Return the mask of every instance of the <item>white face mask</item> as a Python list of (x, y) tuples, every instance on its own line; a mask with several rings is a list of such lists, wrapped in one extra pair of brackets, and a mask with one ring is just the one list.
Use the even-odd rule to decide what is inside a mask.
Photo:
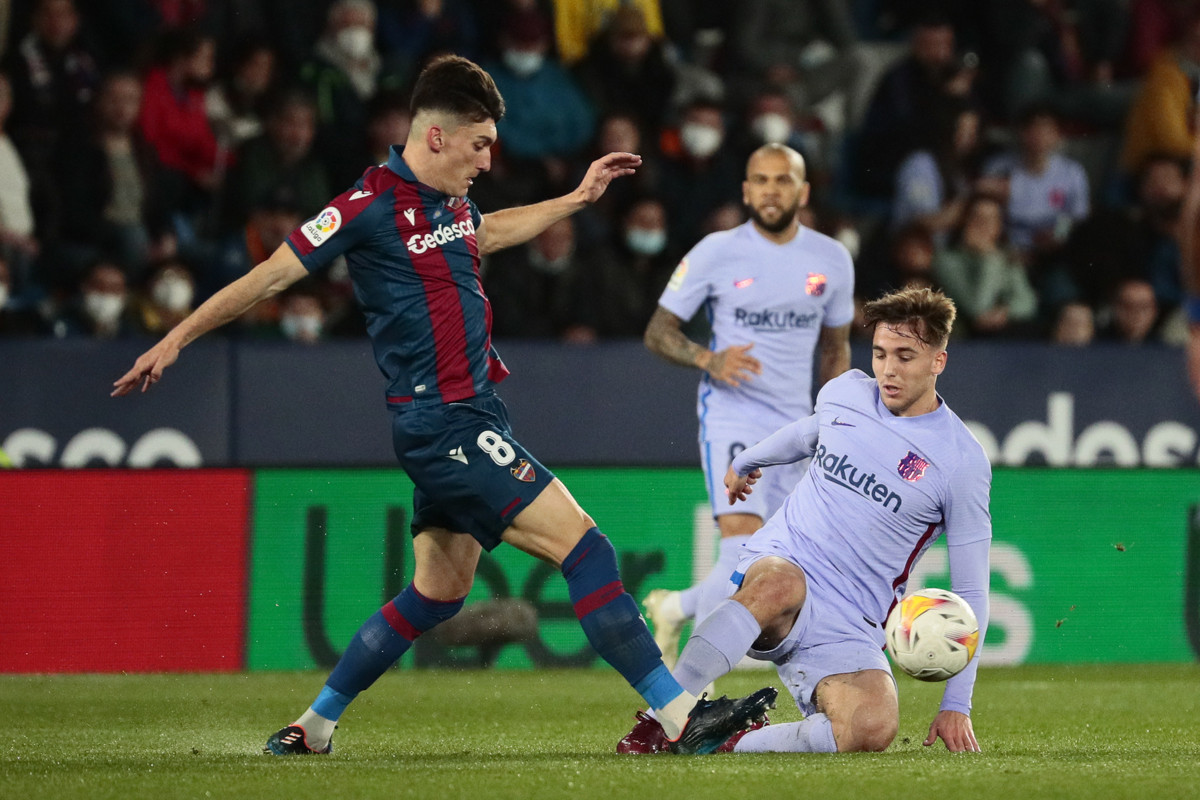
[(632, 252), (640, 255), (651, 256), (661, 253), (665, 248), (667, 241), (667, 232), (662, 229), (647, 229), (632, 227), (626, 230), (625, 238), (626, 244)]
[(361, 26), (351, 26), (338, 31), (335, 38), (337, 46), (347, 55), (355, 59), (364, 59), (372, 53), (374, 33), (368, 28)]
[(289, 340), (313, 341), (320, 338), (323, 330), (323, 322), (320, 317), (305, 315), (287, 314), (280, 319), (280, 326), (283, 333)]
[(790, 136), (793, 128), (786, 116), (776, 113), (765, 113), (755, 118), (751, 123), (751, 127), (756, 136), (765, 143), (780, 144), (785, 143)]
[(122, 295), (98, 292), (89, 292), (84, 295), (83, 302), (83, 307), (86, 314), (97, 323), (103, 325), (111, 325), (118, 321), (125, 308), (125, 297)]
[(720, 147), (724, 138), (720, 129), (702, 123), (688, 122), (681, 127), (680, 134), (682, 144), (689, 154), (696, 158), (701, 159), (711, 157)]
[(152, 298), (155, 303), (172, 312), (186, 311), (190, 308), (193, 298), (193, 287), (186, 279), (176, 276), (166, 276), (155, 284), (152, 291)]
[(529, 51), (509, 49), (502, 52), (502, 61), (509, 69), (519, 77), (527, 77), (535, 73), (542, 67), (544, 60), (544, 54), (536, 51)]
[(10, 291), (8, 285), (0, 285), (0, 309), (4, 308), (8, 301), (10, 296)]

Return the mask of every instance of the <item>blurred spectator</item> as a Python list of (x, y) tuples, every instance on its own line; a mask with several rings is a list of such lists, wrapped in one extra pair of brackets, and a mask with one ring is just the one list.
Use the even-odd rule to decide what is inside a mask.
[(217, 263), (203, 275), (198, 287), (202, 295), (208, 295), (249, 272), (251, 268), (267, 259), (306, 218), (296, 197), (288, 187), (280, 185), (250, 206), (245, 226), (226, 237)]
[(573, 342), (600, 338), (641, 337), (657, 305), (657, 300), (676, 265), (676, 261), (667, 250), (668, 236), (666, 209), (660, 199), (643, 197), (632, 204), (623, 218), (620, 231), (611, 247), (597, 254), (588, 266), (578, 273), (573, 291), (580, 314), (568, 328), (567, 338)]
[(856, 265), (856, 285), (865, 298), (872, 299), (888, 292), (907, 287), (937, 288), (933, 275), (933, 262), (936, 249), (933, 235), (929, 228), (919, 222), (911, 222), (892, 232), (885, 241), (884, 259), (864, 258)]
[(571, 180), (578, 182), (595, 159), (612, 152), (627, 152), (640, 154), (644, 161), (634, 174), (612, 183), (601, 198), (575, 216), (577, 237), (583, 245), (606, 244), (618, 234), (622, 218), (636, 198), (656, 194), (662, 166), (651, 141), (644, 140), (635, 117), (628, 113), (614, 113), (605, 117), (598, 125), (593, 146), (579, 156), (573, 167)]
[(891, 222), (897, 228), (916, 220), (933, 232), (938, 243), (944, 243), (947, 232), (959, 225), (967, 198), (972, 192), (1001, 186), (980, 186), (978, 178), (981, 167), (981, 119), (977, 109), (968, 106), (946, 107), (946, 117), (932, 121), (931, 148), (914, 151), (902, 161), (897, 172)]
[(21, 157), (6, 131), (12, 104), (11, 84), (5, 75), (0, 74), (0, 254), (6, 258), (5, 270), (17, 273), (14, 283), (23, 288), (29, 283), (32, 275), (33, 260), (39, 251), (39, 243), (35, 237), (34, 215), (30, 200), (30, 180)]
[(0, 255), (0, 338), (9, 338), (21, 336), (41, 336), (49, 332), (49, 328), (31, 303), (21, 296), (14, 283), (7, 259)]
[[(810, 109), (835, 94), (842, 94), (844, 104), (854, 92), (860, 69), (853, 47), (858, 38), (850, 6), (842, 0), (815, 0), (799, 4), (791, 0), (747, 0), (739, 4), (735, 40), (737, 61), (751, 85), (760, 86), (764, 84), (788, 92), (798, 108)], [(840, 131), (843, 125), (837, 123), (834, 128)]]
[(714, 102), (702, 99), (693, 102), (684, 110), (678, 132), (670, 132), (664, 143), (664, 159), (662, 169), (662, 192), (667, 199), (672, 252), (685, 252), (702, 237), (706, 218), (720, 205), (740, 202), (741, 170), (732, 149), (725, 146), (726, 126), (722, 107)]
[[(701, 238), (712, 233), (730, 230), (747, 221), (743, 205), (735, 202), (726, 202), (713, 209), (705, 218), (701, 230)], [(801, 219), (804, 225), (804, 215), (797, 211), (797, 217)]]
[(54, 323), (54, 333), (57, 338), (74, 337), (88, 337), (96, 339), (111, 339), (128, 338), (137, 334), (137, 330), (128, 313), (129, 299), (128, 285), (124, 272), (115, 264), (101, 261), (95, 264), (88, 270), (76, 296), (70, 300), (64, 312)]
[(317, 344), (325, 338), (325, 328), (326, 314), (320, 298), (310, 286), (286, 292), (280, 302), (279, 331), (286, 340), (307, 345)]
[(1189, 0), (1133, 0), (1129, 5), (1128, 35), (1124, 57), (1124, 72), (1133, 76), (1142, 76), (1151, 68), (1156, 58), (1177, 39), (1179, 32), (1184, 29), (1194, 3)]
[(395, 73), (402, 83), (408, 83), (414, 79), (420, 67), (432, 56), (443, 53), (452, 53), (476, 60), (478, 56), (478, 26), (469, 0), (376, 0), (378, 11), (378, 38), (380, 51), (386, 55), (389, 71)]
[(558, 338), (580, 319), (586, 319), (585, 312), (593, 302), (590, 297), (584, 307), (575, 307), (572, 289), (578, 275), (586, 270), (576, 243), (572, 218), (566, 218), (555, 223), (525, 245), (508, 249), (488, 257), (483, 270), (483, 286), (492, 303), (494, 336), (500, 338)]
[(1056, 317), (1051, 336), (1051, 341), (1058, 345), (1080, 347), (1089, 345), (1093, 342), (1095, 335), (1094, 313), (1091, 306), (1081, 302), (1070, 302), (1063, 305), (1059, 310)]
[(153, 268), (146, 283), (144, 296), (139, 298), (138, 319), (144, 332), (157, 337), (161, 337), (186, 317), (194, 309), (195, 283), (192, 271), (179, 259), (168, 259)]
[(142, 136), (153, 148), (164, 170), (164, 201), (168, 207), (190, 214), (207, 209), (210, 192), (219, 185), (225, 160), (208, 119), (205, 108), (205, 93), (214, 73), (215, 44), (213, 39), (192, 29), (168, 32), (163, 38), (163, 63), (150, 71), (145, 80), (139, 126)]
[(1081, 164), (1059, 152), (1062, 140), (1058, 121), (1053, 111), (1045, 106), (1034, 106), (1024, 111), (1019, 121), (1018, 148), (997, 156), (986, 163), (983, 172), (985, 177), (999, 179), (1006, 192), (1007, 237), (1010, 244), (1028, 264), (1037, 257), (1051, 254), (1063, 244), (1074, 225), (1088, 215), (1090, 206), (1088, 178)]
[(744, 116), (744, 124), (738, 148), (746, 157), (763, 144), (785, 144), (804, 156), (809, 183), (819, 190), (830, 183), (832, 147), (821, 120), (809, 114), (801, 115), (786, 91), (768, 88), (757, 92), (746, 108)]
[(934, 257), (933, 271), (937, 281), (948, 296), (954, 300), (960, 316), (971, 333), (978, 336), (1013, 335), (1029, 334), (1031, 330), (1025, 323), (1032, 322), (1038, 309), (1038, 298), (1026, 276), (1024, 264), (1004, 251), (1004, 207), (999, 199), (985, 195), (975, 195), (966, 204), (958, 240), (949, 248)]
[(368, 100), (381, 88), (390, 88), (394, 80), (383, 73), (381, 57), (375, 46), (376, 10), (371, 0), (337, 0), (329, 9), (325, 29), (314, 47), (312, 56), (301, 70), (301, 78), (316, 99), (318, 128), (317, 149), (330, 170), (335, 185), (351, 185), (365, 168), (362, 149), (366, 129)]
[(1147, 281), (1130, 278), (1122, 281), (1114, 288), (1109, 309), (1110, 321), (1099, 330), (1098, 339), (1129, 344), (1142, 344), (1152, 340), (1152, 334), (1158, 321), (1159, 311), (1153, 288)]
[(884, 74), (871, 99), (855, 144), (855, 183), (858, 192), (869, 197), (885, 197), (890, 195), (896, 169), (904, 157), (914, 150), (927, 146), (930, 121), (947, 117), (946, 107), (975, 99), (974, 86), (979, 64), (970, 54), (961, 58), (956, 50), (955, 30), (945, 16), (930, 14), (917, 21), (911, 33), (909, 54)]
[(571, 65), (583, 59), (601, 31), (607, 27), (619, 8), (631, 7), (639, 11), (646, 24), (647, 31), (654, 40), (662, 40), (664, 33), (663, 18), (660, 0), (551, 0), (558, 54), (564, 64)]
[(635, 6), (621, 6), (614, 11), (607, 26), (576, 70), (581, 83), (588, 96), (599, 106), (601, 113), (630, 112), (634, 114), (643, 131), (657, 131), (670, 109), (670, 102), (675, 89), (675, 72), (665, 53), (663, 43), (651, 36), (643, 12)]
[(225, 220), (228, 228), (241, 228), (246, 222), (251, 209), (273, 192), (284, 190), (289, 192), (305, 216), (316, 213), (332, 194), (330, 179), (324, 166), (312, 152), (316, 131), (316, 108), (311, 98), (301, 90), (288, 90), (273, 101), (267, 116), (265, 133), (245, 144), (227, 181), (225, 197)]
[(235, 150), (243, 143), (261, 134), (263, 130), (263, 116), (266, 100), (275, 81), (277, 56), (271, 44), (266, 39), (247, 39), (236, 46), (227, 71), (209, 90), (206, 96), (206, 112), (221, 145), (225, 150)]
[(9, 130), (32, 173), (47, 169), (61, 138), (85, 128), (89, 106), (100, 83), (101, 74), (91, 53), (84, 45), (80, 36), (80, 19), (73, 0), (38, 0), (33, 11), (31, 31), (7, 54), (5, 70), (12, 82), (13, 107)]
[(497, 124), (501, 152), (512, 158), (541, 162), (553, 184), (566, 179), (564, 158), (578, 153), (592, 136), (595, 120), (591, 104), (570, 75), (550, 55), (550, 24), (538, 10), (513, 14), (505, 23), (500, 35), (501, 53), (500, 62), (486, 66), (506, 102), (506, 115)]
[(60, 212), (56, 215), (55, 236), (47, 260), (54, 263), (53, 282), (60, 286), (76, 284), (86, 268), (100, 258), (111, 259), (121, 267), (129, 278), (137, 282), (166, 225), (164, 210), (156, 199), (158, 164), (153, 150), (137, 132), (137, 122), (142, 101), (142, 84), (132, 72), (115, 71), (106, 76), (96, 103), (93, 124), (60, 152), (56, 179)]
[(1120, 158), (1120, 165), (1127, 174), (1135, 174), (1150, 154), (1162, 153), (1185, 159), (1190, 156), (1192, 143), (1191, 124), (1196, 105), (1195, 97), (1200, 80), (1200, 9), (1192, 9), (1186, 17), (1178, 43), (1157, 56), (1142, 82), (1126, 119), (1124, 145)]
[(989, 69), (991, 95), (1004, 119), (1011, 120), (1024, 108), (1035, 103), (1051, 103), (1065, 119), (1087, 123), (1105, 130), (1117, 128), (1126, 114), (1134, 89), (1133, 83), (1118, 79), (1117, 67), (1128, 32), (1127, 0), (1025, 0), (1016, 2), (994, 2), (983, 4), (982, 21), (987, 43), (981, 50)]
[(1111, 289), (1124, 279), (1137, 278), (1150, 282), (1161, 308), (1178, 306), (1182, 299), (1180, 280), (1180, 253), (1176, 239), (1182, 201), (1186, 185), (1185, 165), (1175, 158), (1160, 154), (1147, 157), (1138, 176), (1135, 205), (1121, 208), (1101, 208), (1074, 228), (1061, 254), (1061, 273), (1052, 276), (1054, 288), (1046, 299), (1055, 304), (1076, 298), (1097, 308), (1108, 302)]
[(381, 164), (387, 162), (391, 145), (406, 143), (412, 122), (412, 116), (408, 104), (399, 94), (392, 92), (380, 92), (371, 101), (368, 112), (367, 135), (367, 164)]

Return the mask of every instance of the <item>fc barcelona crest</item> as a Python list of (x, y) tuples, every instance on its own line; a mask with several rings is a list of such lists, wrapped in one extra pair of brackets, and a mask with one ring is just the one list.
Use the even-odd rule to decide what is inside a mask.
[(808, 295), (813, 296), (820, 296), (824, 294), (827, 283), (827, 279), (824, 274), (816, 273), (808, 273), (806, 279), (805, 290)]
[(511, 468), (511, 474), (516, 478), (524, 482), (533, 482), (536, 478), (536, 474), (532, 465), (526, 459), (521, 459), (516, 465)]
[(899, 475), (907, 481), (914, 482), (922, 478), (926, 469), (930, 463), (910, 450), (907, 455), (900, 461), (897, 468)]

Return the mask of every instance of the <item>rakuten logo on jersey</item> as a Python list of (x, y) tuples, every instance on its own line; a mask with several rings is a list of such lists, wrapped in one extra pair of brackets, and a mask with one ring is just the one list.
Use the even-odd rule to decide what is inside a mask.
[(473, 221), (468, 218), (451, 225), (439, 226), (435, 231), (423, 235), (415, 234), (407, 240), (406, 247), (413, 255), (419, 255), (429, 250), (474, 234), (475, 228)]
[(888, 508), (894, 513), (899, 513), (902, 503), (900, 496), (879, 480), (875, 474), (861, 471), (848, 460), (847, 456), (829, 452), (824, 445), (819, 445), (811, 463), (823, 471), (825, 479), (835, 484), (861, 494), (865, 497)]
[(754, 310), (742, 308), (736, 308), (734, 314), (734, 321), (736, 325), (748, 327), (761, 332), (782, 331), (792, 329), (807, 329), (812, 328), (818, 323), (818, 312), (801, 312), (793, 310), (778, 310), (768, 309)]

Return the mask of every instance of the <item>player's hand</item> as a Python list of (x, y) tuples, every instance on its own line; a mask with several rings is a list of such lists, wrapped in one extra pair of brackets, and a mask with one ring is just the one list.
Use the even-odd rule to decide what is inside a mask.
[(594, 203), (602, 196), (613, 179), (633, 174), (642, 162), (641, 155), (615, 152), (602, 157), (592, 163), (577, 190), (586, 204)]
[(735, 345), (713, 354), (703, 369), (716, 380), (735, 387), (762, 373), (761, 363), (755, 358), (749, 355), (749, 351), (755, 344), (751, 343), (743, 345)]
[(922, 745), (927, 746), (934, 745), (939, 737), (943, 740), (948, 750), (952, 752), (982, 752), (975, 737), (970, 717), (960, 712), (944, 710), (939, 712), (931, 724), (928, 736)]
[(730, 465), (724, 480), (730, 505), (734, 505), (737, 500), (745, 501), (748, 495), (752, 493), (752, 487), (762, 475), (761, 469), (754, 469), (745, 476), (739, 476)]
[(160, 379), (164, 370), (175, 362), (179, 355), (179, 348), (171, 343), (165, 338), (139, 357), (132, 368), (113, 384), (114, 388), (110, 396), (114, 397), (123, 396), (131, 391), (141, 382), (141, 391), (145, 392), (154, 383)]

